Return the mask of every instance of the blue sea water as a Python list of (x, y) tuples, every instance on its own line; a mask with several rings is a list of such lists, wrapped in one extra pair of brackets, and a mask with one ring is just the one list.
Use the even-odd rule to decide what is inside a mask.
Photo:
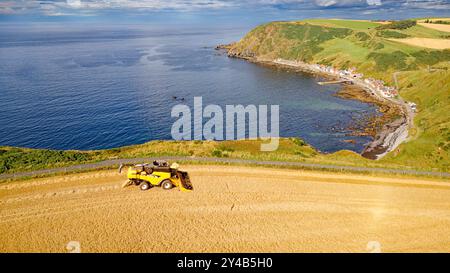
[[(350, 137), (345, 130), (335, 130), (347, 127), (353, 118), (375, 111), (374, 107), (357, 101), (340, 99), (334, 95), (340, 86), (320, 86), (313, 76), (259, 66), (242, 60), (228, 58), (224, 54), (213, 49), (215, 45), (238, 40), (248, 29), (224, 28), (170, 29), (133, 26), (95, 29), (86, 26), (75, 30), (55, 29), (33, 29), (22, 27), (0, 29), (0, 145), (61, 149), (101, 149), (141, 143), (158, 139), (171, 139), (170, 129), (176, 118), (171, 118), (171, 108), (180, 101), (171, 96), (186, 98), (183, 103), (192, 106), (194, 96), (203, 96), (203, 104), (242, 104), (269, 105), (276, 104), (280, 106), (280, 132), (283, 137), (300, 137), (323, 152), (332, 152), (342, 149), (348, 149), (360, 152), (370, 139), (366, 137)], [(356, 144), (343, 142), (350, 139), (356, 140)]]

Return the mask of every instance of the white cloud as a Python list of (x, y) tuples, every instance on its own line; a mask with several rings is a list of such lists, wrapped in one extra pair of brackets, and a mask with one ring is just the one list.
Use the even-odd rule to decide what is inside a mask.
[(362, 6), (380, 5), (382, 4), (381, 0), (315, 0), (315, 2), (318, 6), (327, 7), (337, 6), (338, 7)]
[(316, 0), (316, 4), (320, 6), (326, 7), (336, 5), (337, 3), (337, 1), (333, 0)]
[(191, 1), (183, 0), (67, 0), (67, 5), (71, 7), (79, 8), (96, 9), (115, 9), (119, 8), (128, 9), (153, 9), (157, 10), (162, 9), (185, 9), (208, 8), (221, 8), (233, 6), (239, 2), (223, 0), (195, 0)]
[(371, 6), (378, 6), (382, 5), (382, 4), (381, 0), (367, 0), (367, 4)]
[(445, 9), (450, 10), (450, 0), (406, 0), (404, 1), (400, 1), (403, 2), (402, 6), (410, 8), (429, 9)]
[(76, 8), (80, 8), (82, 5), (81, 0), (67, 0), (66, 2), (68, 6)]
[(283, 8), (295, 10), (304, 9), (348, 8), (357, 7), (362, 9), (387, 8), (422, 9), (450, 9), (450, 0), (250, 0), (246, 1), (238, 0), (14, 0), (8, 0), (4, 1), (0, 0), (0, 14), (27, 13), (57, 14), (97, 12), (101, 10), (118, 10), (118, 9), (143, 11), (148, 10), (174, 10), (181, 11), (231, 8), (236, 7), (253, 9), (262, 7)]

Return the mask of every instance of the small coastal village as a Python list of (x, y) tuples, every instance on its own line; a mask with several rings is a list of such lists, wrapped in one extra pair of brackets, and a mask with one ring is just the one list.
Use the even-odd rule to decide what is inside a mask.
[[(373, 142), (370, 143), (363, 152), (363, 155), (370, 155), (370, 158), (377, 159), (381, 158), (389, 152), (397, 148), (402, 142), (408, 138), (408, 130), (412, 123), (413, 115), (417, 112), (416, 103), (405, 101), (399, 97), (398, 92), (396, 88), (385, 85), (384, 81), (371, 78), (364, 78), (363, 74), (357, 72), (355, 68), (345, 69), (337, 69), (333, 67), (320, 64), (310, 64), (299, 61), (286, 60), (279, 58), (272, 61), (274, 63), (279, 65), (298, 68), (305, 71), (329, 76), (338, 80), (333, 81), (321, 82), (318, 84), (350, 83), (361, 87), (372, 95), (381, 99), (390, 101), (395, 104), (399, 105), (404, 113), (404, 117), (385, 125), (383, 130), (378, 133)], [(379, 150), (377, 155), (373, 156), (373, 152)]]
[[(331, 66), (327, 66), (322, 64), (310, 64), (299, 61), (284, 60), (284, 59), (279, 58), (275, 60), (274, 59), (274, 63), (294, 67), (298, 67), (308, 71), (325, 74), (340, 79), (335, 83), (342, 83), (347, 82), (358, 85), (371, 92), (373, 96), (377, 94), (386, 99), (398, 98), (398, 91), (395, 87), (387, 86), (384, 81), (372, 78), (364, 78), (364, 74), (357, 72), (355, 68), (344, 69), (342, 70), (335, 68)], [(417, 107), (415, 103), (407, 102), (408, 105), (414, 113), (417, 111)]]
[(380, 93), (383, 97), (388, 98), (392, 98), (398, 96), (398, 92), (396, 88), (385, 85), (384, 81), (371, 78), (364, 79), (364, 75), (362, 73), (358, 73), (355, 68), (343, 69), (344, 70), (337, 69), (333, 67), (320, 64), (310, 64), (299, 61), (295, 61), (285, 60), (278, 58), (274, 62), (278, 64), (286, 65), (291, 66), (305, 68), (314, 72), (319, 73), (326, 74), (338, 78), (342, 82), (349, 82), (353, 83), (357, 80), (361, 81), (371, 90), (375, 90)]

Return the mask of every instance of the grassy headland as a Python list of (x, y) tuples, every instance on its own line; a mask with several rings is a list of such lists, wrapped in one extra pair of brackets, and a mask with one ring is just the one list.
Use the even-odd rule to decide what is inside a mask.
[(259, 26), (230, 48), (231, 53), (241, 57), (274, 60), (278, 58), (328, 65), (341, 69), (354, 67), (365, 76), (383, 80), (390, 85), (394, 85), (393, 74), (397, 76), (400, 94), (404, 99), (417, 103), (418, 109), (414, 122), (416, 127), (409, 131), (410, 140), (402, 144), (394, 151), (377, 161), (370, 160), (350, 151), (342, 151), (331, 154), (321, 154), (303, 141), (295, 138), (281, 139), (279, 150), (272, 152), (260, 152), (260, 141), (252, 140), (213, 142), (209, 141), (152, 141), (144, 144), (97, 151), (56, 151), (0, 147), (0, 173), (7, 173), (65, 166), (108, 159), (159, 156), (224, 157), (263, 160), (298, 161), (326, 164), (440, 171), (449, 172), (450, 165), (450, 49), (438, 50), (408, 45), (391, 39), (423, 38), (448, 39), (450, 33), (437, 30), (409, 22), (391, 24), (363, 21), (313, 19), (293, 22), (273, 22)]
[(412, 20), (389, 23), (383, 23), (364, 21), (312, 19), (292, 22), (273, 22), (259, 26), (251, 31), (240, 41), (229, 47), (229, 55), (248, 59), (267, 61), (281, 59), (326, 65), (341, 69), (355, 68), (367, 78), (381, 79), (391, 86), (395, 86), (394, 73), (397, 77), (400, 96), (408, 101), (417, 103), (418, 109), (414, 122), (415, 126), (410, 132), (410, 139), (377, 163), (389, 166), (402, 165), (414, 168), (423, 168), (447, 171), (450, 165), (450, 95), (450, 49), (440, 50), (415, 46), (391, 40), (391, 37), (402, 38), (427, 38), (446, 41), (449, 33), (419, 25)]

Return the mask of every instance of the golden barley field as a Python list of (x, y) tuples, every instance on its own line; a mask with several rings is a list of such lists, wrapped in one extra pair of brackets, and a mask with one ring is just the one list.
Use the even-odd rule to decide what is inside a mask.
[(450, 25), (444, 24), (440, 24), (424, 23), (418, 23), (419, 25), (430, 28), (434, 29), (439, 31), (450, 32)]
[(446, 49), (450, 48), (450, 40), (448, 39), (443, 39), (423, 38), (419, 38), (415, 37), (413, 38), (393, 39), (387, 39), (389, 40), (398, 42), (414, 46), (416, 46), (435, 49)]
[(66, 252), (74, 250), (73, 245), (81, 252), (372, 252), (450, 252), (450, 181), (331, 173), (282, 169), (258, 168), (239, 166), (203, 166), (193, 165), (184, 167), (190, 174), (195, 190), (189, 193), (181, 192), (177, 189), (165, 191), (157, 187), (144, 192), (137, 187), (120, 188), (125, 176), (112, 170), (76, 174), (4, 183), (0, 184), (0, 252)]

